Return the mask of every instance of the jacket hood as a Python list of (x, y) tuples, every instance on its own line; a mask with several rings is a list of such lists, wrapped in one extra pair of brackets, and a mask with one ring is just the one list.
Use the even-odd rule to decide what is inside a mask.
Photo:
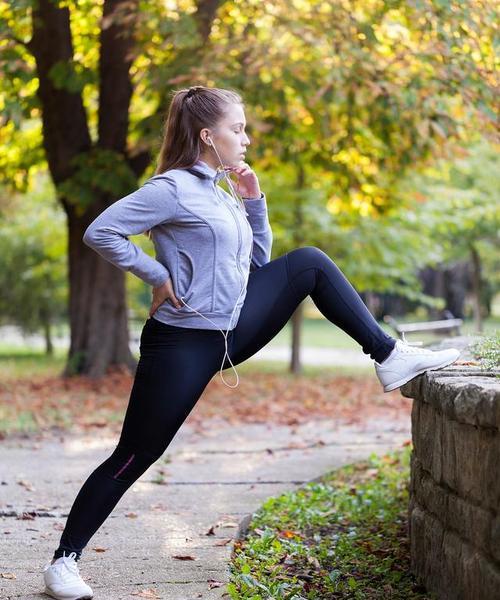
[(205, 162), (199, 159), (193, 166), (186, 168), (187, 171), (195, 175), (200, 178), (206, 179), (210, 179), (216, 183), (225, 177), (225, 172), (221, 169), (215, 169), (211, 167)]

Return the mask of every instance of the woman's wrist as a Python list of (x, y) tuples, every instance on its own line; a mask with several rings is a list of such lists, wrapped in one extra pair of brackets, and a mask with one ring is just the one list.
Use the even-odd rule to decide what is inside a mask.
[(255, 195), (249, 196), (248, 197), (242, 196), (242, 199), (245, 200), (251, 200), (262, 199), (264, 196), (262, 192), (262, 191), (258, 190), (260, 191)]

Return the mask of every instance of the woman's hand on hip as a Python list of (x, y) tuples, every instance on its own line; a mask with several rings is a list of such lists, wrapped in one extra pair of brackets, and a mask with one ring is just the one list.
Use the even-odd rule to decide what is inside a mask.
[(257, 176), (250, 166), (242, 160), (239, 166), (225, 168), (229, 171), (235, 174), (237, 178), (236, 185), (236, 191), (244, 198), (260, 198), (261, 194), (259, 183)]
[(171, 276), (161, 286), (152, 288), (152, 293), (153, 295), (152, 302), (149, 313), (150, 318), (154, 314), (161, 304), (167, 300), (169, 300), (172, 305), (177, 308), (181, 308), (183, 305), (176, 297), (173, 289)]

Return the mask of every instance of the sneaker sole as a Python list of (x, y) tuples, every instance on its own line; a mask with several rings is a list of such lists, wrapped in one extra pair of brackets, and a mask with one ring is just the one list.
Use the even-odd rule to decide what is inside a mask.
[[(86, 594), (84, 595), (75, 597), (70, 599), (68, 598), (65, 600), (92, 600), (93, 596), (94, 595), (90, 595)], [(44, 591), (45, 594), (57, 600), (60, 598), (48, 589), (46, 588)]]
[(448, 360), (438, 365), (433, 367), (429, 367), (421, 369), (414, 373), (396, 382), (384, 386), (384, 392), (388, 392), (398, 388), (419, 375), (427, 371), (432, 370), (438, 370), (447, 366), (454, 363), (458, 359), (460, 355), (457, 356), (457, 357), (451, 360)]

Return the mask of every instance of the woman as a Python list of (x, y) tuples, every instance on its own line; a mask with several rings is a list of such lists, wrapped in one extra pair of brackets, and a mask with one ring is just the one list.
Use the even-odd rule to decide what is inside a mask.
[[(245, 132), (245, 116), (241, 97), (233, 91), (199, 86), (175, 92), (169, 109), (156, 173), (139, 189), (114, 203), (95, 219), (84, 234), (84, 242), (117, 267), (135, 274), (153, 287), (152, 305), (141, 335), (140, 357), (120, 438), (114, 451), (89, 477), (76, 497), (51, 564), (44, 566), (45, 592), (57, 599), (92, 598), (92, 589), (81, 580), (76, 563), (88, 542), (114, 508), (124, 493), (164, 452), (214, 374), (246, 360), (266, 344), (283, 328), (296, 308), (309, 295), (325, 317), (353, 337), (375, 362), (375, 370), (386, 392), (397, 388), (425, 370), (441, 368), (454, 362), (460, 353), (453, 349), (436, 352), (414, 348), (384, 333), (350, 283), (330, 258), (317, 247), (301, 247), (271, 261), (272, 232), (268, 220), (266, 199), (255, 173), (243, 159), (250, 140)], [(127, 236), (147, 231), (152, 238), (157, 253), (155, 260), (129, 241)], [(217, 183), (225, 177), (231, 193), (225, 192)], [(237, 179), (235, 190), (229, 172)]]

